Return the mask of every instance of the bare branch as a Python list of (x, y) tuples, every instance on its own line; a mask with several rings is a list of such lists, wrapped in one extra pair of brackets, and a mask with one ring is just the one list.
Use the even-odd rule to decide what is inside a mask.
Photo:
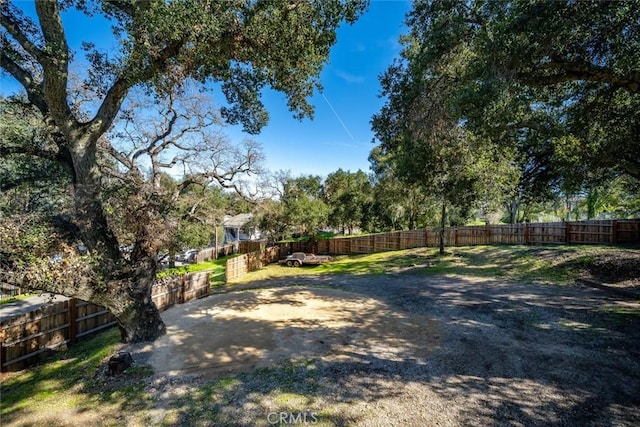
[(160, 54), (150, 62), (148, 66), (138, 73), (133, 72), (139, 64), (132, 62), (124, 69), (108, 91), (102, 103), (95, 116), (86, 127), (95, 135), (100, 135), (106, 132), (110, 127), (131, 87), (137, 83), (143, 81), (148, 81), (155, 75), (166, 68), (168, 61), (178, 53), (183, 44), (183, 41), (175, 41), (162, 50)]

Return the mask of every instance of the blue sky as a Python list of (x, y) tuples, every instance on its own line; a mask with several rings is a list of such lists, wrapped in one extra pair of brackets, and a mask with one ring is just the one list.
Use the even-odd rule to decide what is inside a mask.
[[(314, 119), (296, 120), (288, 110), (283, 94), (266, 90), (263, 100), (270, 114), (270, 121), (260, 134), (252, 137), (262, 144), (266, 155), (266, 167), (272, 171), (281, 170), (290, 171), (294, 175), (311, 174), (324, 176), (341, 168), (354, 172), (359, 169), (369, 171), (368, 155), (373, 147), (370, 120), (373, 114), (378, 112), (384, 101), (379, 98), (379, 76), (400, 53), (399, 36), (405, 31), (404, 16), (411, 8), (411, 2), (407, 0), (372, 0), (369, 9), (354, 25), (343, 25), (338, 32), (338, 40), (332, 49), (329, 62), (322, 71), (321, 80), (324, 87), (323, 93), (316, 93), (311, 101), (315, 108)], [(77, 45), (87, 31), (86, 25), (67, 25), (67, 33), (71, 46)], [(0, 83), (0, 93), (7, 95), (19, 89), (9, 76), (3, 74)], [(226, 131), (232, 139), (239, 141), (249, 136), (243, 135), (240, 128), (228, 127)], [(92, 31), (105, 31), (105, 39), (109, 39), (109, 27), (97, 24), (92, 26)], [(33, 9), (32, 2), (18, 2), (30, 16)], [(74, 15), (69, 15), (65, 20), (73, 21)], [(90, 39), (103, 38), (94, 33)]]
[[(378, 112), (384, 101), (380, 97), (379, 75), (386, 70), (400, 51), (399, 36), (405, 32), (404, 17), (411, 7), (411, 1), (372, 0), (368, 11), (353, 25), (343, 25), (338, 32), (338, 41), (331, 51), (330, 60), (322, 72), (321, 79), (324, 89), (322, 94), (316, 94), (311, 101), (315, 108), (314, 121), (306, 119), (301, 122), (294, 119), (288, 110), (283, 95), (276, 93), (266, 94), (264, 101), (270, 113), (270, 123), (256, 138), (263, 145), (267, 158), (267, 167), (272, 170), (290, 170), (294, 176), (302, 174), (326, 175), (340, 168), (354, 172), (360, 169), (366, 172), (369, 168), (368, 156), (374, 146), (370, 122), (372, 115)], [(236, 138), (238, 134), (231, 132), (232, 137)]]

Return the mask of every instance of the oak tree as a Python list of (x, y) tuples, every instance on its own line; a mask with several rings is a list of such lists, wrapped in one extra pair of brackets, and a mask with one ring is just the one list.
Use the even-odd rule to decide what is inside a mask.
[[(343, 21), (354, 22), (365, 6), (365, 1), (220, 1), (192, 0), (132, 2), (121, 0), (101, 1), (36, 1), (34, 18), (21, 9), (25, 3), (8, 1), (0, 3), (0, 67), (23, 87), (29, 102), (40, 112), (51, 142), (45, 148), (17, 145), (4, 146), (1, 155), (46, 159), (59, 165), (69, 173), (74, 224), (86, 253), (74, 254), (71, 245), (59, 270), (33, 265), (23, 266), (19, 283), (102, 304), (114, 312), (126, 341), (152, 340), (164, 332), (164, 325), (150, 297), (157, 267), (156, 252), (159, 243), (147, 224), (161, 224), (164, 219), (156, 207), (161, 204), (153, 190), (157, 187), (134, 167), (128, 169), (130, 175), (113, 188), (140, 207), (129, 220), (141, 226), (135, 231), (136, 244), (130, 257), (125, 259), (110, 220), (104, 192), (105, 172), (101, 166), (108, 156), (125, 166), (135, 160), (137, 151), (122, 154), (105, 135), (111, 130), (132, 90), (144, 91), (166, 101), (179, 90), (185, 80), (219, 84), (228, 102), (219, 112), (227, 123), (240, 124), (249, 132), (256, 134), (269, 118), (260, 100), (261, 90), (270, 87), (285, 94), (288, 106), (296, 117), (311, 116), (312, 108), (307, 99), (319, 85), (319, 74), (336, 39), (336, 29)], [(114, 51), (105, 51), (88, 39), (83, 45), (85, 57), (82, 86), (94, 94), (86, 103), (79, 102), (70, 76), (72, 68), (82, 53), (71, 51), (64, 14), (73, 10), (88, 16), (101, 16), (112, 24)], [(171, 143), (160, 134), (150, 136), (141, 149), (145, 156), (152, 157), (156, 148)], [(168, 127), (179, 113), (167, 106)], [(128, 171), (111, 168), (114, 175)]]

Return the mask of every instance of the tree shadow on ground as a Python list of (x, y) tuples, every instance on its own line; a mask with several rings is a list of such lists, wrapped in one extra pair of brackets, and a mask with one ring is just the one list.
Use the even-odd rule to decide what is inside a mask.
[[(302, 337), (298, 344), (285, 340), (277, 342), (282, 346), (291, 345), (307, 350), (292, 359), (275, 359), (265, 366), (233, 376), (227, 387), (210, 386), (206, 398), (200, 398), (189, 392), (166, 404), (166, 410), (180, 422), (212, 420), (212, 425), (268, 425), (268, 414), (281, 411), (315, 412), (323, 425), (377, 424), (385, 421), (450, 425), (628, 425), (640, 422), (640, 402), (636, 388), (640, 381), (640, 321), (634, 311), (622, 321), (603, 308), (614, 306), (620, 301), (592, 289), (436, 277), (428, 278), (408, 274), (382, 277), (333, 278), (332, 285), (350, 292), (354, 301), (364, 295), (359, 305), (342, 309), (341, 316), (357, 319), (370, 337), (380, 337), (377, 342), (358, 342), (359, 329), (349, 325), (332, 329), (350, 342), (332, 339), (329, 346), (322, 346), (309, 331), (323, 331), (324, 319), (306, 321), (290, 329), (291, 337)], [(419, 356), (415, 354), (425, 347), (425, 336), (399, 340), (381, 325), (382, 319), (395, 316), (408, 318), (405, 326), (410, 329), (417, 319), (435, 320), (443, 328), (432, 333), (432, 348)], [(296, 285), (328, 286), (324, 278), (296, 278)], [(291, 289), (276, 288), (285, 283), (270, 283), (275, 286), (274, 296), (291, 302)], [(266, 325), (237, 324), (234, 328), (257, 331)], [(273, 332), (285, 327), (277, 322), (265, 326)], [(331, 303), (336, 296), (316, 296)]]
[[(168, 321), (172, 349), (181, 346), (191, 354), (185, 358), (181, 352), (171, 351), (168, 358), (182, 358), (174, 369), (144, 380), (138, 393), (123, 386), (121, 394), (87, 389), (94, 404), (110, 404), (122, 413), (139, 414), (150, 425), (272, 425), (270, 414), (313, 414), (316, 425), (635, 425), (640, 422), (640, 399), (636, 390), (640, 380), (640, 321), (637, 310), (616, 310), (634, 302), (623, 302), (601, 291), (575, 286), (562, 287), (454, 277), (424, 277), (413, 273), (376, 276), (299, 277), (250, 285), (258, 290), (218, 296), (180, 307), (192, 323), (182, 323), (178, 330)], [(320, 313), (329, 306), (324, 316), (304, 316), (312, 296)], [(192, 328), (213, 318), (220, 323), (210, 323), (205, 336)], [(248, 314), (272, 309), (271, 320), (261, 320)], [(336, 288), (343, 292), (331, 294), (327, 288)], [(119, 414), (112, 419), (123, 421), (126, 415)], [(20, 417), (28, 416), (28, 409), (21, 409)], [(220, 337), (227, 337), (227, 342), (214, 342)], [(229, 314), (234, 310), (247, 316)]]

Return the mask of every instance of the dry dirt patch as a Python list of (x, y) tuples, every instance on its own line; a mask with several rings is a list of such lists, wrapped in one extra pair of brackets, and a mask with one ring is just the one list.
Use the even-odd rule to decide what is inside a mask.
[(439, 328), (436, 322), (423, 316), (399, 311), (378, 300), (347, 292), (320, 288), (288, 288), (284, 289), (267, 289), (216, 296), (169, 310), (163, 314), (168, 333), (151, 345), (149, 362), (157, 374), (172, 376), (194, 374), (204, 378), (250, 371), (255, 368), (271, 366), (281, 361), (292, 359), (319, 358), (326, 361), (347, 360), (365, 355), (400, 361), (410, 360), (420, 364), (437, 347), (439, 340)]

